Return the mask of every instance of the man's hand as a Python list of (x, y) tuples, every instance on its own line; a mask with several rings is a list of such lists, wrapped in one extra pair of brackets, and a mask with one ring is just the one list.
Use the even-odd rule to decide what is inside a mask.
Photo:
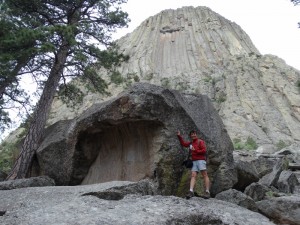
[(179, 137), (180, 135), (180, 131), (178, 129), (177, 134)]

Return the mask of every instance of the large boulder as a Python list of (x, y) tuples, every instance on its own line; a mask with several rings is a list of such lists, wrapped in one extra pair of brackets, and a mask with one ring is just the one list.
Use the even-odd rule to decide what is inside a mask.
[(247, 186), (251, 184), (252, 183), (257, 182), (259, 179), (258, 173), (257, 173), (256, 169), (252, 163), (250, 162), (240, 160), (235, 162), (235, 166), (237, 170), (238, 177), (238, 181), (234, 186), (234, 188), (238, 190), (243, 192)]
[(197, 129), (200, 138), (204, 139), (207, 145), (209, 161), (208, 172), (212, 182), (211, 189), (213, 195), (230, 188), (236, 183), (237, 178), (232, 155), (233, 145), (219, 116), (208, 97), (202, 95), (186, 94), (153, 85), (142, 83), (136, 83), (130, 88), (111, 100), (101, 103), (92, 106), (76, 119), (58, 122), (48, 128), (44, 139), (37, 151), (38, 169), (38, 175), (47, 175), (53, 178), (58, 185), (74, 185), (100, 183), (115, 180), (137, 181), (144, 178), (150, 178), (158, 181), (158, 188), (162, 193), (167, 195), (176, 193), (183, 174), (182, 162), (187, 156), (187, 151), (183, 151), (176, 136), (177, 129), (181, 131), (184, 137), (188, 139), (188, 132), (192, 129)]
[(252, 198), (245, 194), (237, 190), (233, 189), (229, 189), (229, 190), (224, 191), (217, 194), (215, 197), (217, 199), (233, 203), (245, 208), (249, 209), (249, 210), (257, 212), (258, 210), (254, 200)]
[(286, 193), (294, 193), (295, 187), (299, 185), (299, 182), (297, 176), (292, 171), (284, 170), (286, 171), (282, 171), (277, 182), (276, 187), (277, 187), (279, 191)]
[(265, 199), (267, 196), (268, 191), (270, 194), (272, 191), (273, 190), (269, 187), (265, 185), (258, 183), (252, 183), (251, 185), (247, 186), (244, 192), (244, 193), (250, 197), (255, 201), (259, 201)]
[(285, 196), (276, 198), (272, 198), (264, 200), (257, 202), (256, 203), (260, 212), (278, 224), (300, 225), (300, 197), (296, 195), (292, 195), (294, 196)]
[(281, 158), (283, 159), (278, 160), (275, 166), (273, 167), (272, 172), (269, 173), (262, 177), (259, 181), (259, 183), (270, 187), (271, 186), (272, 186), (276, 187), (277, 183), (278, 180), (282, 171), (288, 169), (288, 162), (286, 158)]

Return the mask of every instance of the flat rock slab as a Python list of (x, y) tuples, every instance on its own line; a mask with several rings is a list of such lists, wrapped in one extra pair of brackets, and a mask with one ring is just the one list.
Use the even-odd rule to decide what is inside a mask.
[(114, 224), (190, 224), (251, 224), (256, 225), (260, 224), (264, 225), (273, 224), (269, 219), (260, 214), (248, 210), (233, 204), (215, 199), (211, 199), (205, 200), (201, 198), (193, 198), (189, 200), (171, 196), (132, 194), (127, 194), (123, 198), (103, 199), (101, 193), (108, 193), (112, 188), (115, 190), (134, 184), (131, 182), (111, 182), (99, 184), (75, 186), (34, 187), (0, 191), (0, 224), (11, 225), (21, 224), (24, 225), (36, 225), (43, 224), (52, 225), (65, 224)]

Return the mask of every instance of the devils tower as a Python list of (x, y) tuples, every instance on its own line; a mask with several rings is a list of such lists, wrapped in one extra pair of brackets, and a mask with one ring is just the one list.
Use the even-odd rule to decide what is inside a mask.
[(48, 124), (52, 124), (61, 119), (69, 119), (78, 115), (84, 110), (96, 102), (101, 102), (115, 95), (132, 83), (139, 81), (155, 84), (189, 93), (200, 93), (208, 96), (218, 111), (232, 140), (245, 141), (250, 138), (259, 146), (276, 149), (279, 142), (289, 145), (300, 141), (300, 101), (299, 92), (300, 72), (287, 64), (277, 56), (260, 54), (255, 45), (239, 25), (230, 21), (206, 7), (184, 7), (176, 10), (166, 10), (147, 19), (131, 33), (121, 38), (117, 42), (121, 50), (131, 58), (116, 69), (121, 79), (117, 82), (106, 75), (105, 71), (99, 71), (99, 75), (106, 79), (109, 84), (110, 96), (87, 95), (83, 104), (78, 111), (66, 110), (66, 106), (57, 101), (53, 105)]

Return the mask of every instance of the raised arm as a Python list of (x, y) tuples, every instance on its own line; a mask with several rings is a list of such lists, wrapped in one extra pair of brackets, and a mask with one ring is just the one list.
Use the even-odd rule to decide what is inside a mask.
[(180, 133), (180, 131), (178, 131), (177, 134), (177, 136), (179, 140), (181, 145), (185, 147), (189, 147), (189, 146), (191, 142), (187, 141), (184, 140)]

